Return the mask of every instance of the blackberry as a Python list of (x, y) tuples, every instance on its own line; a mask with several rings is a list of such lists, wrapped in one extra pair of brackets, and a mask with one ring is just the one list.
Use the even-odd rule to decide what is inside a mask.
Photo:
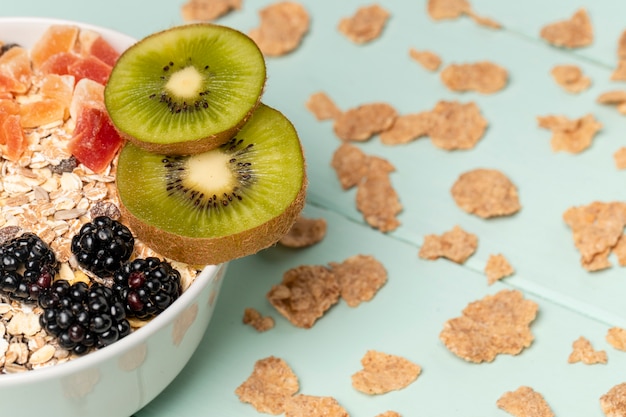
[(41, 295), (39, 299), (39, 304), (43, 311), (40, 317), (40, 324), (48, 333), (56, 338), (60, 346), (76, 354), (81, 355), (86, 353), (91, 349), (98, 349), (113, 343), (129, 334), (131, 330), (123, 305), (110, 288), (97, 283), (90, 286), (83, 282), (76, 282), (70, 285), (67, 280), (56, 280), (50, 289)]
[(101, 277), (109, 277), (126, 261), (130, 258), (134, 245), (134, 239), (129, 229), (121, 223), (106, 216), (98, 216), (90, 222), (83, 225), (77, 235), (73, 236), (71, 244), (71, 250), (80, 265), (87, 270)]
[(8, 295), (11, 299), (28, 302), (36, 302), (40, 294), (51, 286), (56, 273), (57, 263), (56, 257), (50, 247), (34, 233), (25, 233), (8, 241), (0, 246), (0, 291)]
[(114, 274), (112, 289), (120, 298), (124, 304), (129, 317), (135, 317), (141, 319), (148, 319), (162, 312), (178, 298), (182, 292), (180, 273), (167, 262), (154, 257), (138, 258), (126, 263)]

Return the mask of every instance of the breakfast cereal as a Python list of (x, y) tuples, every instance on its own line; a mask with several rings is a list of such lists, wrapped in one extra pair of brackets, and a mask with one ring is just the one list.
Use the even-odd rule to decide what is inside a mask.
[(517, 390), (504, 393), (497, 401), (497, 406), (508, 413), (516, 417), (553, 417), (554, 413), (542, 395), (531, 388), (527, 386), (520, 386)]
[(478, 240), (477, 236), (462, 229), (459, 225), (455, 225), (452, 230), (446, 232), (441, 235), (429, 234), (424, 237), (424, 241), (418, 253), (418, 257), (429, 260), (435, 260), (443, 257), (457, 263), (462, 264), (474, 253), (478, 245)]
[(309, 14), (302, 4), (292, 1), (283, 1), (271, 4), (259, 10), (260, 24), (257, 28), (250, 30), (248, 34), (257, 44), (263, 53), (268, 56), (280, 56), (294, 51), (301, 43), (304, 37), (309, 30), (310, 22)]
[(242, 321), (245, 324), (249, 325), (259, 332), (263, 332), (274, 328), (275, 322), (273, 318), (269, 316), (262, 316), (258, 310), (249, 307), (244, 310), (244, 315)]
[(357, 307), (361, 302), (370, 301), (384, 284), (387, 282), (387, 272), (383, 264), (374, 257), (370, 255), (355, 255), (346, 259), (342, 262), (330, 262), (329, 265), (337, 280), (341, 289), (341, 298), (351, 307)]
[(606, 417), (626, 417), (626, 383), (621, 383), (614, 386), (607, 392), (600, 397), (600, 405), (602, 410)]
[(489, 61), (481, 61), (481, 62), (458, 64), (451, 64), (442, 70), (440, 76), (443, 83), (448, 89), (455, 92), (474, 91), (485, 94), (492, 94), (501, 90), (507, 85), (508, 79), (508, 71), (501, 66)]
[(377, 415), (377, 416), (374, 417), (403, 417), (398, 412), (392, 411), (390, 410)]
[(435, 53), (431, 51), (422, 50), (418, 50), (414, 48), (409, 48), (409, 56), (423, 67), (429, 71), (437, 71), (440, 66), (442, 61), (440, 57)]
[(187, 0), (181, 7), (181, 14), (184, 21), (211, 21), (223, 16), (234, 10), (238, 10), (241, 9), (243, 0)]
[(336, 149), (332, 156), (331, 165), (336, 173), (342, 188), (346, 190), (356, 186), (366, 175), (369, 158), (361, 149), (345, 141)]
[(517, 290), (502, 290), (493, 295), (488, 295), (482, 299), (471, 303), (464, 309), (461, 316), (446, 321), (443, 329), (440, 333), (440, 339), (449, 350), (457, 356), (467, 361), (476, 363), (487, 362), (492, 362), (498, 354), (508, 354), (517, 355), (525, 348), (529, 347), (534, 338), (529, 326), (535, 318), (539, 307), (535, 302), (524, 299), (523, 294)]
[(236, 388), (235, 393), (242, 402), (251, 404), (258, 412), (276, 415), (284, 413), (291, 398), (295, 394), (300, 390), (298, 378), (285, 360), (274, 356), (270, 356), (256, 361), (251, 375), (240, 385)]
[(398, 114), (395, 108), (387, 103), (377, 102), (364, 104), (348, 110), (342, 113), (334, 120), (333, 129), (338, 138), (345, 141), (365, 141), (369, 139), (374, 135), (390, 128), (393, 124)]
[(290, 269), (285, 272), (281, 283), (273, 286), (267, 294), (267, 298), (273, 307), (296, 327), (305, 328), (311, 328), (317, 320), (323, 316), (328, 309), (338, 302), (340, 295), (340, 287), (333, 272), (325, 266), (317, 265), (303, 265)]
[(421, 367), (409, 360), (403, 357), (373, 350), (368, 350), (361, 360), (363, 369), (358, 371), (352, 375), (352, 386), (359, 391), (371, 395), (375, 395), (384, 394), (394, 390), (399, 390), (405, 388), (416, 380), (421, 372)]
[(307, 108), (319, 121), (324, 120), (335, 120), (341, 113), (341, 111), (327, 94), (321, 91), (313, 93), (308, 99), (305, 104)]
[(552, 130), (551, 147), (554, 152), (563, 151), (571, 153), (580, 153), (590, 146), (595, 136), (602, 128), (602, 124), (598, 122), (592, 114), (588, 114), (584, 116), (576, 119), (571, 119), (565, 116), (559, 115), (539, 116), (537, 119), (540, 127)]
[(579, 66), (573, 65), (558, 65), (553, 67), (550, 73), (556, 83), (566, 91), (572, 93), (579, 93), (587, 89), (591, 86), (591, 79), (583, 73)]
[(280, 244), (287, 247), (297, 248), (301, 248), (310, 246), (320, 242), (325, 237), (327, 230), (327, 221), (323, 218), (308, 218), (303, 216), (299, 216), (288, 232), (279, 240)]
[(428, 134), (434, 146), (446, 150), (465, 150), (474, 148), (478, 142), (483, 136), (488, 125), (487, 120), (483, 117), (477, 104), (473, 102), (464, 103), (442, 100), (437, 103), (430, 113), (430, 125), (428, 130)]
[(285, 417), (308, 417), (313, 416), (336, 417), (349, 417), (348, 413), (339, 403), (335, 398), (326, 396), (317, 396), (298, 394), (291, 398), (287, 403), (285, 407)]
[(626, 147), (620, 147), (614, 152), (613, 156), (616, 168), (620, 170), (622, 170), (626, 169)]
[(470, 12), (471, 8), (470, 4), (468, 0), (428, 0), (427, 7), (427, 11), (431, 18), (435, 20), (454, 19)]
[(420, 112), (418, 113), (412, 113), (398, 116), (392, 126), (388, 129), (380, 133), (380, 138), (382, 144), (391, 145), (405, 144), (424, 136), (427, 136), (432, 123), (431, 112)]
[(511, 275), (514, 273), (514, 269), (504, 255), (500, 254), (493, 254), (489, 256), (484, 269), (488, 284), (490, 285), (503, 278)]
[(581, 8), (569, 19), (556, 22), (546, 25), (540, 30), (540, 36), (547, 42), (555, 46), (567, 48), (576, 48), (588, 46), (593, 42), (594, 36), (592, 23), (586, 9)]
[(339, 31), (356, 44), (363, 44), (372, 41), (380, 36), (390, 16), (389, 12), (378, 4), (371, 4), (373, 5), (359, 7), (353, 16), (340, 19), (338, 27)]
[(451, 188), (451, 194), (456, 204), (462, 209), (468, 213), (476, 215), (483, 218), (488, 218), (500, 216), (508, 216), (518, 212), (521, 208), (517, 187), (513, 183), (505, 174), (495, 169), (478, 168), (473, 170), (468, 171), (460, 175)]
[(593, 364), (606, 364), (608, 359), (605, 351), (596, 351), (589, 340), (582, 336), (573, 342), (572, 347), (572, 351), (568, 358), (568, 363), (574, 363), (581, 362), (588, 365)]
[(398, 194), (391, 183), (390, 173), (395, 171), (395, 167), (386, 159), (375, 156), (370, 156), (368, 160), (367, 169), (364, 178), (357, 184), (356, 201), (356, 207), (362, 214), (365, 221), (371, 226), (383, 232), (389, 232), (395, 230), (400, 224), (397, 215), (402, 211), (403, 207), (399, 200)]
[(606, 337), (606, 341), (614, 348), (621, 351), (626, 351), (626, 329), (619, 327), (611, 327), (607, 332)]

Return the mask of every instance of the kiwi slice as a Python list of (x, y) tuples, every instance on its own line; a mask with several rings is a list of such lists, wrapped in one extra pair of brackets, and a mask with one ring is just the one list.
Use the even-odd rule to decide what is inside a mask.
[(196, 155), (160, 155), (145, 150), (129, 142), (124, 146), (119, 156), (116, 176), (117, 188), (123, 215), (139, 239), (164, 256), (179, 261), (197, 265), (216, 264), (252, 254), (275, 243), (288, 232), (303, 208), (307, 182), (303, 152), (296, 130), (288, 119), (280, 112), (261, 103), (251, 117), (236, 135), (218, 148)]
[(229, 139), (250, 115), (259, 103), (266, 80), (266, 67), (263, 55), (253, 40), (241, 32), (231, 28), (211, 23), (198, 23), (175, 27), (150, 35), (128, 48), (119, 58), (112, 70), (104, 91), (105, 104), (113, 123), (124, 138), (147, 150), (154, 152), (172, 154), (193, 154), (215, 148)]

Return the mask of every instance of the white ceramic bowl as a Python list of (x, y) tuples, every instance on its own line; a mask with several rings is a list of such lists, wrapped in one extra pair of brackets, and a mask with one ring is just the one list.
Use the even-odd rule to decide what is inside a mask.
[[(155, 397), (173, 380), (186, 364), (201, 340), (210, 321), (226, 265), (206, 267), (192, 284), (173, 305), (146, 325), (112, 345), (65, 363), (22, 373), (0, 375), (0, 412), (2, 416), (57, 416), (72, 417), (104, 416), (109, 417), (128, 416), (140, 409)], [(51, 24), (73, 24), (99, 32), (120, 52), (135, 42), (133, 38), (108, 29), (76, 22), (54, 19), (17, 17), (13, 18), (0, 18), (0, 40), (30, 47)]]

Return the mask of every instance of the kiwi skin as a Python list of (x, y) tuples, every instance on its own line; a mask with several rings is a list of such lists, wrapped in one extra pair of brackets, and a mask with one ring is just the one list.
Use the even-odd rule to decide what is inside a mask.
[(300, 189), (296, 196), (283, 212), (262, 224), (238, 233), (216, 237), (206, 238), (185, 236), (165, 230), (147, 223), (136, 216), (126, 208), (118, 193), (118, 199), (122, 217), (122, 221), (130, 227), (136, 237), (156, 252), (169, 259), (197, 266), (208, 265), (216, 265), (246, 256), (254, 254), (275, 244), (289, 231), (301, 213), (305, 205), (308, 185), (306, 162), (301, 142), (300, 151), (303, 156), (303, 175)]

